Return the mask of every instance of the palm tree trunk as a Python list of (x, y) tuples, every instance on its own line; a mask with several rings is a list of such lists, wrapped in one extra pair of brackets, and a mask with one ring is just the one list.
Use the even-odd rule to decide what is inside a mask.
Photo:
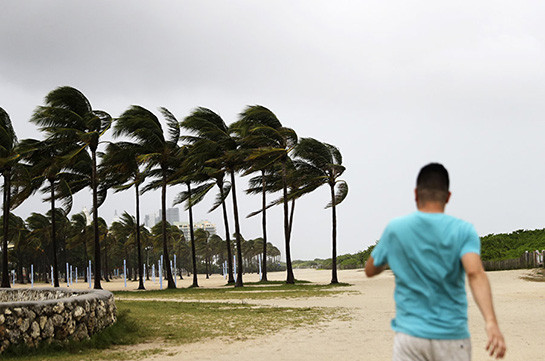
[(289, 226), (289, 231), (290, 241), (291, 239), (292, 229), (294, 216), (295, 202), (296, 199), (294, 198), (292, 201), (290, 213)]
[(338, 284), (337, 271), (337, 262), (336, 258), (337, 250), (336, 251), (337, 244), (336, 235), (337, 237), (336, 230), (337, 226), (336, 221), (336, 210), (335, 199), (334, 184), (330, 184), (332, 201), (332, 258), (332, 277), (331, 284)]
[[(87, 235), (85, 230), (86, 226), (86, 224), (84, 229), (83, 236), (83, 240), (84, 256), (83, 261), (84, 259), (84, 264), (86, 264), (88, 262), (89, 258), (87, 250)], [(89, 282), (88, 278), (87, 280), (86, 278), (86, 282)], [(85, 269), (85, 267), (81, 268), (84, 269)]]
[(228, 221), (227, 208), (225, 202), (223, 187), (223, 180), (217, 183), (220, 189), (220, 193), (222, 200), (222, 207), (223, 213), (224, 223), (226, 234), (227, 259), (228, 269), (228, 284), (234, 283), (233, 270), (232, 256), (231, 247), (230, 234)]
[(241, 240), (240, 228), (239, 221), (237, 200), (236, 196), (235, 175), (232, 169), (230, 173), (231, 175), (232, 194), (233, 200), (233, 204), (235, 223), (236, 240), (237, 252), (237, 270), (238, 274), (236, 278), (236, 282), (235, 287), (243, 287), (243, 282), (242, 278), (243, 272), (243, 266)]
[(1, 288), (10, 288), (10, 283), (8, 271), (8, 242), (9, 220), (9, 210), (10, 206), (9, 203), (10, 183), (11, 173), (9, 169), (5, 170), (3, 175), (4, 179), (3, 206), (3, 225), (2, 260), (2, 279)]
[(102, 289), (100, 281), (101, 279), (101, 260), (100, 243), (99, 236), (98, 213), (98, 208), (97, 185), (97, 177), (96, 170), (97, 166), (96, 157), (96, 149), (91, 149), (92, 157), (92, 176), (91, 183), (92, 181), (93, 203), (93, 224), (94, 228), (95, 264), (95, 270), (94, 289)]
[(54, 287), (59, 287), (58, 266), (57, 251), (56, 228), (55, 196), (54, 187), (54, 181), (50, 179), (51, 195), (51, 236), (53, 252), (53, 265), (54, 283)]
[(175, 289), (176, 287), (173, 279), (171, 270), (170, 266), (168, 249), (167, 244), (166, 214), (166, 197), (167, 179), (166, 170), (163, 166), (162, 173), (162, 195), (161, 199), (162, 207), (162, 231), (163, 243), (164, 265), (166, 268), (166, 273), (168, 284), (168, 289)]
[(139, 286), (138, 289), (140, 290), (144, 290), (143, 270), (141, 249), (140, 228), (140, 221), (139, 198), (139, 194), (138, 179), (135, 184), (136, 194), (136, 235), (138, 259)]
[(282, 171), (283, 193), (284, 215), (284, 225), (285, 241), (286, 261), (287, 271), (287, 275), (286, 284), (294, 284), (295, 282), (291, 261), (290, 242), (290, 229), (288, 215), (288, 209), (287, 184), (287, 170), (286, 163), (285, 159), (282, 163)]
[(188, 198), (189, 221), (191, 249), (192, 253), (192, 262), (193, 276), (193, 280), (192, 287), (199, 287), (198, 284), (197, 271), (196, 256), (195, 245), (193, 225), (193, 216), (191, 200), (191, 190), (190, 183), (187, 183), (188, 193), (189, 197)]
[(262, 170), (262, 228), (263, 246), (262, 269), (262, 276), (261, 281), (267, 281), (267, 262), (266, 258), (267, 254), (267, 239), (266, 206), (266, 183), (265, 172), (266, 171)]

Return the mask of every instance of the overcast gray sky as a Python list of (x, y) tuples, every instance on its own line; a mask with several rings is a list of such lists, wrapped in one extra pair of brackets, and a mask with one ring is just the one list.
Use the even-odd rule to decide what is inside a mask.
[[(300, 137), (313, 137), (340, 147), (347, 170), (344, 176), (350, 187), (349, 197), (338, 208), (338, 254), (357, 252), (376, 242), (389, 219), (414, 210), (413, 189), (418, 168), (431, 161), (443, 162), (450, 172), (453, 196), (447, 212), (472, 222), (480, 235), (545, 227), (544, 161), (545, 113), (545, 3), (541, 1), (506, 1), (502, 0), (439, 2), (430, 0), (402, 1), (201, 1), (48, 1), (3, 1), (0, 12), (0, 105), (9, 113), (19, 138), (42, 137), (28, 119), (49, 91), (64, 85), (74, 86), (87, 96), (95, 109), (105, 110), (115, 118), (134, 103), (158, 113), (157, 108), (164, 105), (181, 120), (196, 106), (205, 106), (219, 113), (227, 123), (234, 122), (245, 105), (259, 104), (272, 109), (284, 125), (295, 129)], [(291, 253), (294, 259), (327, 258), (331, 252), (331, 211), (323, 209), (330, 193), (324, 188), (297, 201)], [(110, 222), (116, 210), (134, 213), (133, 192), (110, 196), (98, 213)], [(270, 211), (269, 226), (270, 240), (284, 252), (281, 208)], [(22, 217), (49, 209), (37, 195), (14, 212)], [(243, 196), (244, 178), (238, 183), (242, 217), (259, 207), (260, 198)], [(196, 209), (196, 219), (208, 219), (217, 224), (219, 233), (224, 236), (220, 211), (206, 215), (211, 199)], [(246, 238), (260, 237), (260, 219), (244, 219), (240, 228)], [(149, 193), (143, 197), (143, 214), (155, 212), (160, 208), (159, 193)], [(89, 191), (78, 195), (72, 212), (92, 207)], [(169, 202), (181, 188), (170, 188)]]

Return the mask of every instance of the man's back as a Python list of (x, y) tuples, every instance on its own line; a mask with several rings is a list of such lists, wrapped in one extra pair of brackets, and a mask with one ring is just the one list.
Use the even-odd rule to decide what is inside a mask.
[(432, 213), (416, 212), (407, 216), (394, 219), (389, 223), (372, 255), (376, 265), (388, 264), (394, 273), (396, 280), (395, 298), (396, 304), (396, 317), (392, 322), (392, 329), (418, 337), (434, 339), (460, 339), (469, 337), (467, 326), (467, 302), (465, 290), (465, 274), (460, 259), (467, 252), (480, 253), (480, 240), (471, 224), (442, 213)]

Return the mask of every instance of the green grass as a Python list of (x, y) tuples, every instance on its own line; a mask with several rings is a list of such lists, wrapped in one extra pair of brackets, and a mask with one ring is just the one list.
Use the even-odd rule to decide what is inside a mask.
[[(115, 360), (138, 359), (167, 352), (164, 348), (153, 346), (145, 347), (146, 342), (158, 341), (162, 346), (176, 345), (197, 342), (204, 339), (218, 338), (241, 340), (267, 334), (272, 334), (283, 329), (295, 328), (320, 322), (336, 317), (343, 317), (343, 310), (334, 309), (308, 308), (264, 307), (240, 303), (223, 303), (152, 301), (140, 300), (136, 301), (116, 300), (119, 318), (116, 324), (93, 336), (90, 340), (82, 342), (54, 343), (40, 346), (37, 350), (21, 346), (10, 349), (1, 356), (1, 360), (50, 360), (59, 361), (92, 360)], [(137, 350), (129, 347), (111, 348), (117, 345), (132, 345), (135, 344), (145, 344)]]
[(344, 288), (350, 285), (343, 283), (332, 285), (319, 285), (300, 282), (293, 285), (289, 285), (282, 282), (268, 282), (262, 283), (247, 284), (241, 288), (228, 287), (214, 288), (188, 288), (142, 291), (117, 291), (113, 292), (117, 300), (128, 299), (163, 299), (196, 300), (247, 300), (251, 303), (251, 300), (283, 298), (303, 298), (328, 296), (333, 293), (346, 292), (352, 292)]

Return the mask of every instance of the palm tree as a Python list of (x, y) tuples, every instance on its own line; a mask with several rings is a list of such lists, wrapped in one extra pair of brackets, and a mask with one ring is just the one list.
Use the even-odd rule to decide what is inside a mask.
[(161, 111), (167, 121), (169, 138), (165, 138), (162, 127), (157, 117), (151, 111), (139, 106), (131, 106), (128, 110), (123, 113), (117, 121), (114, 133), (114, 137), (124, 135), (136, 140), (137, 144), (141, 147), (142, 153), (138, 158), (139, 161), (146, 164), (149, 170), (149, 175), (156, 179), (143, 188), (143, 192), (153, 189), (161, 188), (161, 202), (163, 249), (168, 284), (168, 288), (176, 288), (169, 263), (169, 254), (167, 245), (166, 214), (166, 204), (167, 186), (174, 171), (178, 164), (177, 153), (179, 148), (178, 143), (180, 136), (180, 128), (178, 123), (172, 115), (167, 109), (161, 107)]
[(204, 260), (205, 265), (206, 279), (209, 279), (210, 269), (210, 261), (212, 254), (211, 244), (209, 243), (210, 235), (208, 231), (201, 229), (197, 229), (195, 232), (195, 236), (196, 250), (201, 256)]
[(80, 246), (82, 247), (83, 251), (83, 256), (82, 258), (83, 262), (80, 266), (84, 269), (89, 258), (88, 251), (88, 242), (90, 239), (91, 233), (90, 226), (90, 222), (88, 222), (87, 217), (84, 212), (80, 212), (75, 214), (71, 216), (71, 230), (70, 237), (67, 242), (74, 248)]
[(332, 208), (332, 284), (338, 283), (336, 262), (337, 232), (336, 206), (346, 198), (348, 191), (347, 183), (339, 178), (346, 169), (342, 164), (342, 156), (338, 148), (330, 144), (324, 143), (312, 138), (302, 138), (295, 150), (295, 155), (305, 162), (301, 166), (307, 170), (307, 174), (316, 174), (314, 181), (318, 184), (328, 184), (330, 188), (331, 200), (326, 208)]
[(17, 142), (17, 138), (9, 116), (3, 108), (0, 108), (0, 171), (4, 179), (3, 196), (3, 231), (2, 254), (2, 278), (1, 287), (9, 288), (10, 284), (8, 272), (8, 246), (9, 230), (10, 198), (11, 189), (10, 185), (11, 179), (11, 172), (14, 165), (17, 161), (19, 157), (16, 151)]
[[(262, 106), (257, 105), (253, 106), (249, 106), (241, 113), (239, 121), (231, 125), (231, 129), (245, 140), (241, 140), (249, 147), (254, 149), (246, 159), (248, 161), (258, 165), (249, 169), (255, 169), (264, 168), (267, 164), (272, 165), (277, 161), (280, 165), (281, 169), (284, 213), (284, 230), (286, 254), (287, 276), (286, 283), (291, 284), (295, 283), (291, 261), (290, 242), (289, 212), (288, 197), (288, 172), (289, 154), (297, 143), (297, 135), (293, 129), (284, 127), (273, 112)], [(266, 248), (264, 245), (264, 250), (266, 253)]]
[[(48, 135), (48, 139), (53, 140), (57, 145), (76, 144), (81, 148), (65, 156), (67, 160), (88, 149), (91, 154), (91, 169), (90, 186), (92, 190), (93, 204), (93, 217), (95, 256), (95, 262), (100, 270), (101, 259), (100, 254), (100, 248), (98, 214), (98, 209), (104, 200), (105, 194), (101, 194), (99, 200), (97, 172), (97, 150), (101, 136), (110, 128), (113, 119), (106, 112), (93, 109), (88, 99), (78, 90), (72, 87), (64, 86), (51, 91), (45, 98), (45, 106), (39, 106), (32, 116), (31, 121), (39, 125)], [(100, 282), (101, 274), (99, 270), (95, 274), (94, 289), (102, 289)]]
[[(192, 157), (197, 158), (193, 161), (206, 164), (202, 171), (214, 180), (220, 191), (210, 212), (222, 205), (224, 224), (225, 228), (228, 271), (228, 283), (234, 283), (230, 234), (229, 225), (225, 200), (232, 189), (233, 205), (236, 235), (240, 235), (240, 228), (238, 216), (238, 208), (236, 196), (235, 174), (238, 169), (241, 159), (236, 138), (231, 136), (229, 129), (221, 117), (210, 109), (199, 107), (192, 112), (181, 124), (182, 127), (195, 135), (183, 137), (192, 145)], [(236, 282), (237, 287), (243, 287), (242, 274), (242, 255), (238, 253), (237, 267), (240, 272)], [(224, 180), (226, 173), (230, 173), (231, 182), (227, 184)], [(236, 238), (237, 248), (240, 251), (240, 238)], [(201, 192), (202, 196), (207, 192), (204, 186)]]
[[(109, 143), (104, 154), (102, 156), (102, 160), (99, 172), (104, 180), (103, 185), (106, 189), (113, 187), (116, 192), (128, 189), (134, 185), (135, 189), (136, 217), (135, 225), (136, 233), (136, 241), (138, 261), (139, 289), (145, 289), (144, 282), (141, 239), (140, 230), (140, 195), (139, 186), (145, 181), (145, 173), (140, 171), (140, 164), (137, 157), (142, 154), (142, 149), (138, 144), (127, 142), (120, 142), (118, 143)], [(118, 122), (114, 127), (114, 132), (117, 132)]]
[(19, 145), (19, 151), (21, 155), (21, 167), (25, 168), (31, 181), (23, 187), (23, 194), (26, 189), (27, 196), (41, 188), (41, 192), (45, 195), (45, 201), (49, 200), (51, 204), (51, 229), (54, 287), (59, 287), (57, 249), (58, 251), (57, 237), (56, 208), (55, 201), (60, 199), (63, 203), (66, 214), (70, 211), (72, 204), (72, 194), (86, 187), (89, 183), (88, 175), (91, 171), (90, 166), (90, 159), (87, 152), (79, 152), (68, 160), (64, 156), (78, 149), (77, 145), (59, 144), (51, 139), (41, 141), (33, 139), (23, 139)]

